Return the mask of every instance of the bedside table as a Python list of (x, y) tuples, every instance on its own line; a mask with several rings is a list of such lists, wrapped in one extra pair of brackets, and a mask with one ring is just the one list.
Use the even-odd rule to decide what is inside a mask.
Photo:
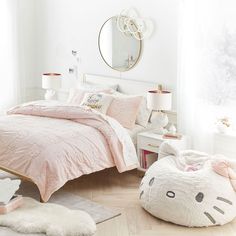
[(157, 134), (151, 131), (146, 131), (148, 132), (142, 132), (138, 134), (137, 139), (137, 152), (140, 165), (140, 168), (138, 168), (139, 171), (144, 172), (146, 171), (146, 169), (142, 167), (141, 162), (142, 155), (142, 151), (149, 151), (157, 154), (158, 155), (160, 145), (164, 142), (166, 141), (171, 144), (172, 143), (176, 146), (183, 150), (187, 148), (187, 140), (186, 136), (183, 135), (181, 139), (164, 139), (162, 135)]

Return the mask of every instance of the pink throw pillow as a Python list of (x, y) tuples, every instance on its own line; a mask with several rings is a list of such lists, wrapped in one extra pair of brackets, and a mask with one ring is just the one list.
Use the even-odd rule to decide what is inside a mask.
[(143, 96), (138, 96), (136, 97), (114, 97), (113, 101), (112, 102), (107, 111), (107, 115), (117, 120), (122, 126), (126, 128), (131, 129), (134, 127), (136, 118), (138, 113), (141, 102), (143, 98), (141, 97)]

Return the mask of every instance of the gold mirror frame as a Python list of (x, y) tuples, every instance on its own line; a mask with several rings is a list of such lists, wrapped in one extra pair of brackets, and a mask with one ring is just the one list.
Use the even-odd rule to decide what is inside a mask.
[[(116, 18), (119, 16), (115, 16), (111, 17), (104, 22), (100, 29), (98, 39), (98, 44), (99, 52), (103, 60), (106, 64), (108, 66), (112, 69), (120, 72), (125, 72), (130, 70), (136, 66), (139, 61), (141, 57), (143, 47), (142, 42), (142, 40), (138, 40), (136, 39), (139, 43), (139, 50), (137, 58), (133, 64), (133, 65), (125, 69), (121, 70), (114, 68), (109, 64), (108, 63), (105, 59), (102, 53), (100, 46), (100, 40), (101, 32), (103, 28), (107, 22), (114, 18)], [(140, 33), (139, 34), (140, 36)]]

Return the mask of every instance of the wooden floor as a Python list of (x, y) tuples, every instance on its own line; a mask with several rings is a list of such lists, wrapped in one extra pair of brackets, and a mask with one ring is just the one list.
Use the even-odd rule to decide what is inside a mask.
[(136, 171), (132, 171), (120, 174), (114, 169), (104, 170), (104, 171), (85, 176), (73, 181), (71, 181), (64, 186), (67, 190), (86, 198), (90, 199), (105, 206), (120, 209), (122, 213), (122, 215), (100, 224), (98, 223), (96, 236), (196, 236), (236, 236), (236, 220), (232, 223), (222, 226), (196, 229), (187, 228), (164, 222), (153, 217), (142, 209), (139, 203), (138, 196), (138, 187), (141, 179), (137, 176)]

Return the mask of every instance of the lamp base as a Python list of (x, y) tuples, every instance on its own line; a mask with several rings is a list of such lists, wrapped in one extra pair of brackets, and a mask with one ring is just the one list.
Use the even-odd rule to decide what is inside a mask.
[(45, 100), (53, 100), (53, 99), (55, 96), (56, 92), (53, 90), (47, 90), (44, 96)]
[(151, 119), (151, 123), (155, 125), (156, 127), (154, 131), (152, 132), (159, 134), (163, 134), (167, 133), (167, 130), (163, 127), (166, 127), (168, 123), (168, 117), (165, 113), (158, 111), (160, 112), (153, 113)]

